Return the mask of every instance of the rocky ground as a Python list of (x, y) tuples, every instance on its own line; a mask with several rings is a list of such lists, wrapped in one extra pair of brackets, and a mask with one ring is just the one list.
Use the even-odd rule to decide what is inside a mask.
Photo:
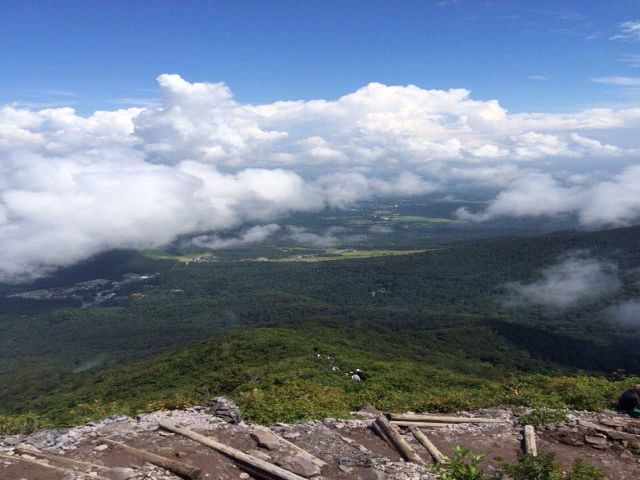
[[(371, 430), (370, 425), (377, 413), (374, 409), (358, 412), (351, 420), (327, 419), (291, 425), (277, 424), (270, 428), (238, 422), (232, 405), (222, 401), (209, 406), (139, 415), (134, 418), (116, 417), (70, 429), (44, 430), (27, 436), (21, 435), (0, 437), (0, 480), (69, 480), (94, 477), (115, 480), (172, 480), (178, 477), (118, 449), (100, 443), (107, 438), (202, 468), (204, 478), (214, 480), (252, 479), (251, 475), (240, 468), (230, 459), (190, 439), (158, 429), (158, 422), (167, 420), (201, 433), (233, 447), (307, 477), (322, 479), (402, 480), (407, 479), (422, 480), (435, 479), (425, 467), (402, 461), (397, 453)], [(600, 413), (570, 412), (567, 422), (536, 428), (539, 451), (554, 452), (563, 463), (568, 464), (578, 458), (605, 471), (609, 480), (640, 479), (640, 421), (628, 419), (613, 412)], [(521, 440), (521, 429), (512, 411), (505, 409), (490, 409), (460, 414), (505, 419), (506, 423), (477, 425), (463, 424), (423, 428), (442, 453), (449, 454), (455, 445), (462, 445), (478, 453), (485, 453), (484, 467), (489, 471), (505, 461), (514, 462)], [(84, 468), (73, 475), (23, 461), (32, 457), (15, 452), (21, 446), (97, 465), (102, 468)], [(274, 433), (314, 455), (326, 463), (321, 469), (298, 451), (278, 440)], [(431, 459), (408, 430), (403, 435), (424, 459)]]

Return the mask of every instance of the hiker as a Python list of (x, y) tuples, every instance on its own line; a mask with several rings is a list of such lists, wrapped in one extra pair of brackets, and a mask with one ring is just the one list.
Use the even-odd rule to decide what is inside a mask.
[(358, 369), (360, 368), (356, 369), (355, 373), (359, 376), (362, 381), (366, 380), (366, 376), (364, 372), (360, 369)]
[(625, 413), (634, 417), (640, 417), (640, 384), (636, 384), (631, 388), (623, 392), (618, 401), (617, 408), (618, 412)]
[(359, 382), (362, 380), (360, 376), (355, 372), (350, 372), (351, 380), (358, 382)]

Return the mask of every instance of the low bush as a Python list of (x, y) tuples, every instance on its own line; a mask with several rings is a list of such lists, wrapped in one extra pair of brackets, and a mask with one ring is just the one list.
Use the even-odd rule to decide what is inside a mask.
[(432, 467), (431, 472), (437, 475), (440, 480), (600, 480), (605, 478), (604, 473), (598, 469), (585, 464), (577, 459), (568, 471), (564, 471), (562, 464), (558, 462), (553, 454), (541, 452), (537, 456), (518, 454), (518, 460), (516, 464), (503, 464), (498, 471), (493, 474), (484, 473), (479, 465), (485, 455), (474, 454), (469, 450), (456, 445), (453, 457), (445, 457), (444, 461)]

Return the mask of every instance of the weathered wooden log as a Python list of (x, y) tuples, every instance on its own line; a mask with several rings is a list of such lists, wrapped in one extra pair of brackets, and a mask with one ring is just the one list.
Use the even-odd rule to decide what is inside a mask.
[(443, 427), (453, 425), (452, 423), (445, 423), (425, 422), (411, 421), (391, 420), (390, 422), (395, 425), (403, 427), (417, 426), (420, 427)]
[(73, 469), (85, 469), (108, 470), (109, 468), (102, 465), (99, 465), (77, 460), (71, 459), (57, 455), (50, 454), (33, 449), (19, 446), (13, 449), (17, 454), (24, 455), (29, 455), (47, 461), (52, 464), (56, 464), (60, 466), (67, 467)]
[(528, 455), (537, 456), (537, 447), (536, 443), (535, 430), (532, 425), (525, 425), (523, 431), (523, 447), (524, 453)]
[(392, 441), (384, 431), (378, 424), (377, 421), (373, 421), (370, 426), (373, 431), (384, 441), (392, 448), (396, 448)]
[(281, 436), (275, 433), (270, 430), (262, 429), (264, 430), (256, 430), (259, 431), (264, 432), (270, 435), (280, 443), (290, 448), (302, 456), (306, 458), (319, 468), (322, 468), (327, 465), (327, 463), (295, 444), (285, 439)]
[(16, 455), (9, 455), (0, 453), (0, 459), (12, 461), (16, 461), (39, 467), (56, 471), (68, 476), (74, 475), (89, 478), (95, 480), (109, 480), (108, 478), (102, 477), (79, 471), (61, 467), (48, 464), (44, 462), (30, 459), (26, 458)]
[(99, 442), (123, 451), (144, 461), (165, 469), (173, 473), (182, 478), (189, 480), (197, 480), (203, 477), (200, 469), (179, 461), (142, 450), (108, 439), (100, 439)]
[(242, 465), (247, 465), (254, 475), (258, 473), (262, 476), (268, 478), (274, 478), (280, 480), (304, 480), (304, 478), (287, 470), (255, 457), (205, 436), (183, 427), (180, 427), (171, 422), (164, 421), (159, 423), (160, 428), (178, 434), (202, 444), (227, 456)]
[(418, 442), (428, 451), (432, 458), (435, 463), (441, 463), (446, 458), (439, 450), (431, 441), (419, 428), (415, 426), (408, 427)]
[(391, 413), (388, 416), (390, 420), (395, 421), (431, 422), (436, 423), (509, 423), (508, 420), (490, 418), (472, 417), (464, 417), (442, 416), (422, 414), (401, 414)]
[(417, 453), (402, 436), (395, 425), (391, 424), (387, 418), (383, 415), (380, 415), (376, 420), (379, 427), (387, 436), (391, 440), (392, 444), (401, 455), (404, 458), (409, 461), (420, 464), (425, 464), (424, 460)]

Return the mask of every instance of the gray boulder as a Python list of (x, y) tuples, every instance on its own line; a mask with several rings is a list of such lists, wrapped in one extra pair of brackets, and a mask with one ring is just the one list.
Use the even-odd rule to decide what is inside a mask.
[(213, 399), (207, 406), (206, 412), (219, 418), (230, 424), (238, 424), (242, 421), (242, 417), (239, 408), (231, 399), (221, 396)]

